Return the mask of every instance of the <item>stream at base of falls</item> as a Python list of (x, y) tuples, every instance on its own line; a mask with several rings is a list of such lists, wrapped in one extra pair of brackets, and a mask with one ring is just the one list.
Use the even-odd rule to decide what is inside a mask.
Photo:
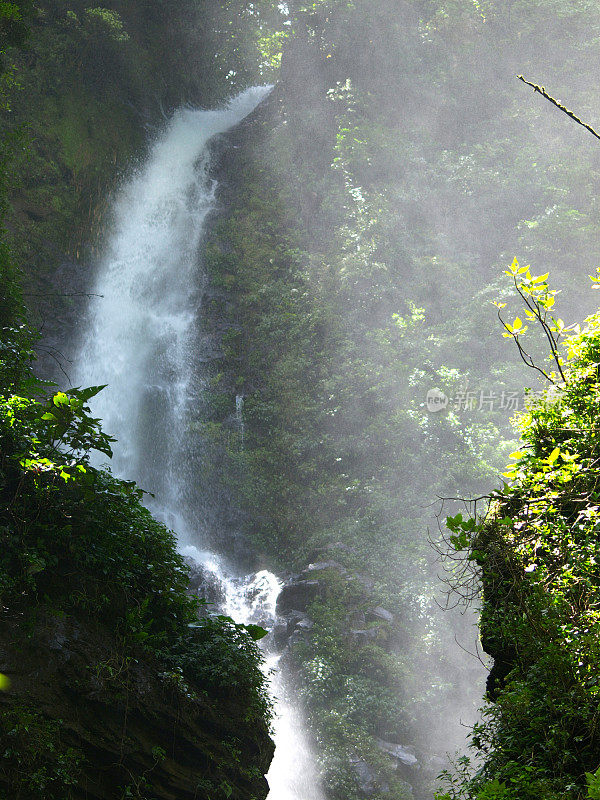
[[(211, 142), (243, 121), (269, 93), (271, 87), (252, 87), (218, 110), (179, 109), (154, 141), (146, 159), (121, 188), (112, 205), (112, 219), (105, 236), (104, 246), (88, 311), (82, 323), (81, 343), (74, 373), (75, 386), (108, 385), (90, 404), (94, 415), (102, 418), (104, 430), (117, 438), (111, 469), (117, 476), (132, 479), (155, 496), (148, 504), (153, 514), (176, 532), (180, 551), (192, 567), (211, 577), (219, 591), (219, 611), (242, 623), (257, 623), (271, 631), (276, 623), (276, 600), (282, 584), (268, 570), (241, 576), (228, 563), (226, 553), (206, 552), (207, 524), (195, 510), (194, 497), (201, 489), (185, 451), (195, 402), (206, 386), (198, 364), (202, 362), (200, 327), (203, 290), (207, 281), (200, 254), (207, 220), (215, 205), (216, 182), (211, 177)], [(275, 703), (275, 756), (267, 778), (270, 786), (269, 800), (322, 800), (319, 778), (305, 732), (302, 714), (290, 694), (268, 635), (265, 646), (265, 665)], [(237, 396), (235, 415), (243, 439), (243, 397)]]

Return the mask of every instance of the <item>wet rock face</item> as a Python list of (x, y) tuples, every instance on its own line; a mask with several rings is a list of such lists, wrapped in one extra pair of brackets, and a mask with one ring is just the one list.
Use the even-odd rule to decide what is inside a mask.
[(394, 644), (393, 625), (396, 619), (391, 612), (380, 606), (368, 607), (369, 595), (372, 585), (361, 575), (350, 571), (336, 560), (329, 559), (312, 562), (297, 575), (291, 577), (284, 585), (278, 597), (276, 610), (279, 621), (274, 630), (274, 642), (279, 649), (293, 646), (294, 642), (309, 635), (314, 624), (307, 612), (314, 601), (326, 595), (328, 578), (332, 576), (345, 584), (354, 586), (357, 606), (348, 608), (347, 620), (348, 624), (346, 636), (355, 646), (365, 646), (373, 642), (389, 651)]
[[(364, 760), (359, 758), (351, 759), (351, 767), (356, 777), (359, 788), (362, 794), (366, 797), (372, 797), (379, 789), (376, 771)], [(385, 787), (384, 792), (387, 788), (389, 792), (389, 787)]]
[(372, 611), (368, 612), (366, 616), (366, 622), (378, 622), (382, 621), (390, 624), (394, 622), (394, 615), (390, 612), (382, 607), (375, 607)]
[[(128, 661), (119, 655), (119, 645), (107, 631), (84, 619), (40, 615), (25, 631), (21, 618), (0, 617), (0, 670), (12, 679), (9, 692), (0, 692), (0, 742), (5, 739), (28, 708), (35, 717), (34, 731), (25, 739), (34, 743), (29, 759), (47, 758), (49, 768), (67, 769), (56, 761), (60, 754), (71, 750), (74, 755), (73, 782), (68, 789), (69, 800), (111, 800), (126, 796), (138, 796), (153, 800), (224, 800), (229, 796), (241, 800), (264, 800), (269, 792), (265, 777), (274, 751), (266, 725), (249, 726), (243, 722), (247, 709), (237, 706), (234, 698), (212, 702), (191, 686), (186, 692), (173, 676), (160, 671), (159, 665), (141, 658)], [(0, 797), (40, 800), (61, 796), (46, 788), (23, 793), (23, 764), (4, 759), (0, 777)], [(125, 794), (139, 783), (140, 794)]]
[(284, 585), (278, 598), (277, 603), (277, 614), (281, 616), (296, 611), (306, 612), (308, 607), (318, 596), (321, 588), (318, 580), (297, 580)]
[[(302, 665), (296, 654), (306, 649), (295, 650), (296, 643), (310, 641), (313, 629), (319, 621), (319, 606), (312, 607), (314, 600), (325, 602), (331, 594), (344, 597), (343, 619), (345, 626), (344, 636), (346, 643), (355, 651), (376, 646), (387, 652), (392, 652), (400, 646), (400, 631), (397, 618), (392, 612), (377, 602), (373, 581), (345, 564), (346, 548), (338, 542), (313, 553), (312, 561), (297, 574), (289, 576), (277, 600), (277, 620), (272, 632), (274, 647), (282, 654), (280, 664), (294, 680), (301, 672)], [(373, 750), (347, 755), (347, 773), (354, 779), (357, 794), (366, 800), (385, 795), (397, 797), (397, 787), (402, 787), (402, 797), (410, 798), (441, 771), (438, 764), (429, 764), (427, 754), (415, 751), (409, 742), (390, 741), (373, 737), (369, 744), (381, 752), (374, 755)], [(448, 765), (442, 759), (443, 768)], [(310, 618), (314, 610), (315, 618)]]
[[(363, 758), (355, 756), (349, 758), (350, 768), (355, 777), (359, 792), (365, 799), (390, 793), (390, 786), (385, 780), (381, 780), (378, 769)], [(393, 770), (402, 770), (402, 774), (410, 778), (411, 771), (418, 770), (420, 766), (417, 759), (414, 755), (411, 748), (406, 748), (400, 745), (376, 739), (377, 747), (393, 760)], [(411, 785), (403, 778), (399, 779), (403, 790), (402, 798), (413, 798)]]
[(209, 606), (209, 611), (211, 606), (220, 606), (225, 600), (225, 595), (222, 584), (214, 573), (204, 568), (192, 559), (186, 558), (185, 561), (190, 570), (189, 593), (204, 599)]
[(308, 578), (317, 576), (325, 570), (335, 570), (343, 574), (347, 574), (347, 570), (339, 562), (332, 560), (322, 561), (309, 564), (307, 568), (302, 572), (301, 577), (305, 577)]
[(276, 649), (280, 651), (298, 639), (310, 633), (314, 625), (313, 620), (306, 614), (302, 612), (293, 610), (278, 620), (273, 630), (273, 639)]
[(413, 748), (390, 742), (379, 739), (376, 739), (377, 744), (381, 750), (389, 755), (401, 764), (418, 769), (419, 767), (419, 762), (413, 751)]

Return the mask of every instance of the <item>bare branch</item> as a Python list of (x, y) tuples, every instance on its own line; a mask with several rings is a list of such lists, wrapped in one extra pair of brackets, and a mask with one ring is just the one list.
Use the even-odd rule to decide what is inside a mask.
[(561, 376), (562, 380), (566, 383), (566, 377), (562, 369), (560, 358), (558, 351), (558, 342), (560, 334), (556, 338), (546, 321), (547, 310), (542, 317), (538, 303), (531, 304), (518, 284), (515, 276), (513, 276), (513, 281), (516, 289), (523, 301), (536, 317), (542, 327), (550, 345), (552, 356)]
[(532, 358), (523, 347), (518, 337), (510, 328), (502, 318), (500, 312), (498, 312), (498, 318), (505, 329), (513, 339), (517, 346), (521, 359), (528, 367), (537, 371), (543, 375), (545, 379), (554, 385), (558, 385), (556, 383), (548, 373), (540, 367), (536, 365)]
[(595, 137), (600, 140), (600, 134), (592, 127), (577, 116), (556, 99), (547, 93), (544, 87), (531, 82), (527, 80), (521, 75), (517, 75), (517, 78), (525, 84), (533, 88), (535, 92), (540, 93), (543, 97), (568, 116), (591, 133)]

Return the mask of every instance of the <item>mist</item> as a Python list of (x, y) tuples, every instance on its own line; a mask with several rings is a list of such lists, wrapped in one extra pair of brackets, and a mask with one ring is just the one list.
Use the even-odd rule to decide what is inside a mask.
[[(269, 800), (430, 800), (441, 790), (439, 776), (469, 752), (473, 726), (494, 702), (485, 685), (493, 662), (480, 641), (481, 571), (464, 548), (453, 549), (446, 516), (481, 515), (519, 445), (514, 420), (546, 383), (524, 361), (503, 323), (523, 312), (507, 268), (515, 258), (559, 292), (555, 304), (566, 324), (581, 323), (598, 309), (589, 279), (600, 262), (597, 190), (600, 180), (600, 145), (590, 132), (516, 78), (518, 74), (541, 86), (590, 125), (598, 125), (600, 11), (593, 3), (382, 0), (207, 3), (177, 0), (168, 14), (161, 5), (111, 3), (129, 38), (112, 37), (99, 58), (87, 44), (80, 63), (106, 67), (81, 74), (87, 102), (105, 110), (105, 128), (132, 145), (126, 154), (93, 139), (76, 150), (76, 136), (110, 136), (90, 122), (82, 135), (60, 106), (48, 130), (60, 143), (60, 180), (45, 163), (46, 139), (40, 138), (29, 180), (16, 192), (9, 228), (31, 262), (24, 279), (33, 317), (43, 323), (37, 373), (70, 387), (108, 385), (91, 403), (91, 411), (117, 440), (110, 467), (117, 477), (140, 484), (144, 505), (176, 536), (176, 548), (191, 571), (190, 595), (208, 602), (200, 619), (223, 619), (262, 632), (263, 671), (275, 712)], [(535, 363), (545, 364), (548, 344), (532, 324), (525, 341)], [(39, 211), (46, 199), (38, 169), (56, 197), (56, 218)], [(27, 121), (26, 103), (16, 101), (15, 119)], [(50, 77), (49, 97), (62, 96)], [(89, 160), (79, 173), (79, 152)], [(473, 772), (482, 761), (473, 751)]]
[[(470, 606), (465, 609), (460, 592), (445, 594), (454, 580), (437, 548), (446, 515), (474, 508), (457, 500), (480, 497), (496, 489), (518, 438), (509, 421), (525, 404), (525, 387), (540, 391), (542, 384), (504, 337), (493, 300), (519, 310), (504, 271), (515, 256), (536, 274), (548, 272), (567, 322), (581, 321), (596, 308), (588, 277), (597, 265), (595, 179), (598, 161), (597, 141), (515, 78), (518, 73), (543, 84), (587, 121), (595, 120), (596, 53), (584, 42), (599, 21), (594, 12), (551, 4), (456, 4), (447, 10), (423, 4), (371, 2), (290, 7), (278, 82), (266, 108), (236, 142), (251, 141), (252, 163), (240, 181), (238, 161), (223, 173), (236, 224), (242, 226), (233, 243), (234, 260), (270, 258), (253, 276), (246, 265), (236, 276), (233, 293), (243, 299), (259, 285), (264, 296), (235, 323), (266, 325), (266, 345), (238, 341), (234, 354), (252, 367), (243, 390), (248, 393), (249, 448), (267, 446), (274, 463), (265, 469), (294, 507), (271, 511), (278, 500), (269, 490), (242, 503), (251, 519), (246, 524), (265, 552), (277, 550), (279, 568), (300, 570), (312, 563), (336, 562), (324, 579), (326, 600), (344, 619), (326, 619), (290, 666), (300, 685), (320, 753), (329, 748), (337, 718), (365, 737), (363, 754), (383, 740), (412, 748), (423, 768), (419, 775), (400, 760), (392, 767), (419, 797), (431, 797), (433, 778), (451, 754), (467, 752), (467, 735), (483, 702), (488, 660), (477, 637), (478, 590), (476, 578), (469, 588)], [(372, 603), (393, 613), (392, 633), (373, 637), (395, 664), (348, 667), (328, 651), (328, 636), (355, 644)], [(389, 765), (377, 773), (376, 757), (357, 756), (354, 735), (346, 729), (321, 762), (335, 787), (341, 785), (340, 750), (353, 764), (364, 796), (390, 796)], [(355, 604), (338, 584), (341, 571), (368, 585), (368, 600)], [(269, 228), (263, 228), (265, 209), (246, 212), (234, 195), (260, 199), (270, 210)], [(428, 411), (427, 392), (440, 389), (450, 401), (444, 412)], [(395, 699), (390, 716), (364, 697), (370, 692)], [(230, 246), (231, 226), (213, 236), (216, 250)], [(531, 350), (543, 361), (545, 344), (532, 333)], [(247, 235), (264, 250), (257, 256), (243, 239)], [(260, 519), (268, 506), (276, 522)], [(276, 302), (284, 307), (280, 320), (272, 309)], [(334, 680), (344, 681), (344, 690), (331, 689)], [(268, 423), (260, 415), (268, 404)]]

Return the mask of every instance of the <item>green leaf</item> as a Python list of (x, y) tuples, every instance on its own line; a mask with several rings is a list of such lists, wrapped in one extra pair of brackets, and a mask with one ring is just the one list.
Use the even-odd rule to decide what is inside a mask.
[(268, 631), (258, 625), (253, 624), (249, 624), (244, 626), (246, 630), (254, 641), (258, 641), (264, 638), (268, 633)]
[(560, 454), (560, 447), (559, 449), (558, 447), (553, 450), (549, 456), (548, 455), (547, 462), (549, 464), (553, 464), (558, 458)]
[(70, 391), (70, 394), (85, 403), (90, 399), (95, 396), (107, 386), (107, 384), (103, 384), (105, 385), (100, 385), (88, 387), (84, 389), (77, 388)]

